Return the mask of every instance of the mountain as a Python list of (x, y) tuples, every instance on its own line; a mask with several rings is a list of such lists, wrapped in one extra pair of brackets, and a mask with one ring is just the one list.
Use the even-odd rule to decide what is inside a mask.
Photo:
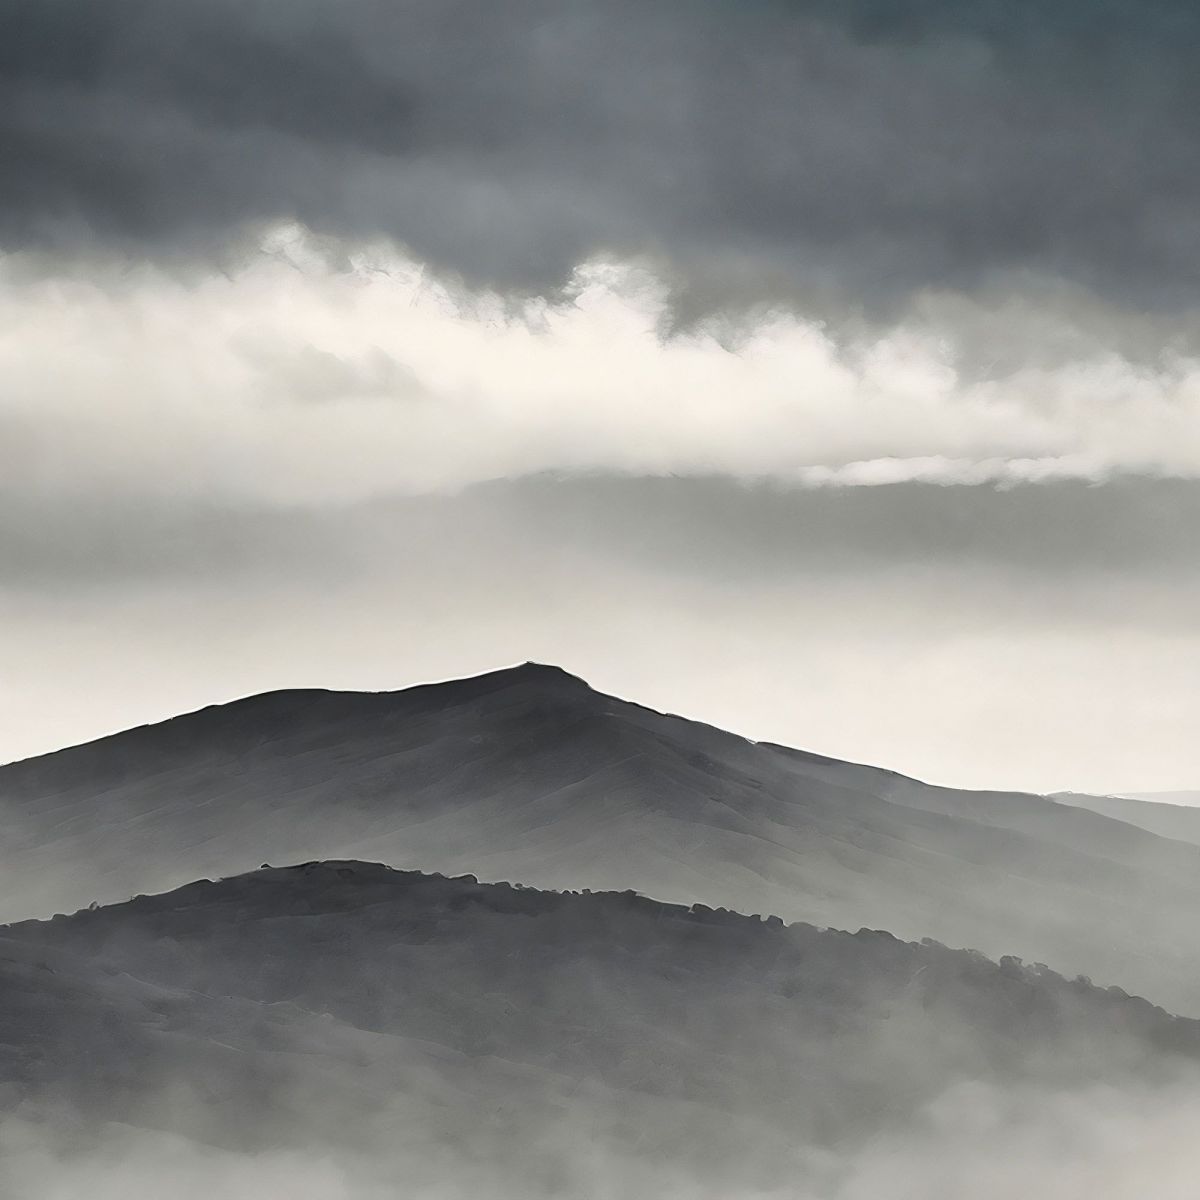
[(1200, 845), (1200, 792), (1168, 792), (1122, 796), (1110, 795), (1100, 796), (1072, 793), (1056, 793), (1053, 798), (1063, 803), (1088, 809), (1138, 827), (1160, 836)]
[[(1191, 1076), (1200, 1055), (1200, 1022), (1176, 1018), (1142, 1000), (1036, 968), (866, 930), (851, 935), (714, 909), (663, 904), (632, 894), (567, 894), (335, 861), (259, 871), (56, 919), (0, 928), (0, 1108), (22, 1116), (42, 1144), (53, 1138), (51, 1160), (114, 1159), (108, 1142), (135, 1129), (241, 1155), (300, 1153), (373, 1175), (338, 1195), (479, 1194), (502, 1196), (698, 1195), (681, 1184), (703, 1180), (709, 1197), (788, 1187), (787, 1194), (828, 1195), (880, 1145), (931, 1134), (945, 1106), (1001, 1105), (1008, 1113), (992, 1131), (1001, 1141), (1069, 1104), (1094, 1104), (1098, 1087), (1156, 1113)], [(26, 1159), (0, 1155), (0, 1184)], [(85, 1194), (53, 1189), (44, 1182), (35, 1194)]]
[(1156, 836), (1134, 825), (1041, 796), (942, 789), (884, 771), (743, 738), (602, 694), (557, 668), (530, 664), (481, 676), (390, 693), (287, 691), (251, 697), (0, 768), (0, 917), (41, 916), (283, 861), (370, 857), (400, 867), (512, 880), (551, 889), (637, 890), (668, 901), (705, 903), (838, 928), (883, 927), (908, 940), (926, 936), (997, 957), (1010, 954), (1134, 989), (1177, 1011), (1200, 1013), (1200, 962), (1191, 933), (1200, 914), (1200, 847)]

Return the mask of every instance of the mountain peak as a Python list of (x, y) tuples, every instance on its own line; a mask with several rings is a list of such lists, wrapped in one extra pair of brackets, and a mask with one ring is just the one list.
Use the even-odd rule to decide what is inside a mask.
[(420, 685), (390, 694), (395, 696), (439, 694), (447, 697), (465, 694), (489, 694), (518, 686), (549, 692), (591, 692), (591, 687), (585, 680), (556, 665), (527, 661), (516, 665), (500, 668), (477, 675)]
[[(550, 685), (590, 688), (585, 680), (556, 665), (529, 660), (507, 670), (513, 675), (527, 681)], [(495, 674), (504, 674), (503, 670)]]

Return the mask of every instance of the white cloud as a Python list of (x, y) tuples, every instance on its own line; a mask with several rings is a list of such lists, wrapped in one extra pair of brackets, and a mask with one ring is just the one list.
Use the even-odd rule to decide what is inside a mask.
[(714, 331), (690, 330), (665, 339), (666, 296), (656, 281), (630, 267), (588, 263), (577, 271), (571, 302), (555, 307), (539, 300), (515, 311), (496, 296), (454, 294), (396, 252), (361, 248), (346, 270), (328, 264), (313, 241), (295, 229), (276, 229), (262, 252), (231, 273), (178, 278), (148, 267), (117, 273), (23, 274), (19, 258), (0, 263), (0, 467), (9, 488), (62, 492), (215, 496), (304, 505), (353, 501), (388, 492), (453, 489), (478, 480), (550, 469), (678, 473), (708, 472), (845, 486), (908, 480), (1012, 483), (1073, 476), (1097, 479), (1124, 471), (1200, 475), (1200, 360), (1178, 356), (1149, 367), (1097, 349), (1055, 364), (1021, 365), (983, 379), (963, 368), (953, 320), (931, 327), (928, 313), (870, 338), (838, 338), (818, 323), (767, 313), (729, 349)]

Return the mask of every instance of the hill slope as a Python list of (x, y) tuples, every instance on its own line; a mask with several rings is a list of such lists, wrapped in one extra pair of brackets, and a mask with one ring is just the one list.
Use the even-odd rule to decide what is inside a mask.
[(636, 889), (667, 900), (706, 903), (842, 928), (877, 927), (999, 955), (1009, 953), (1136, 989), (1177, 1010), (1200, 1013), (1200, 962), (1190, 933), (1200, 915), (1200, 850), (1044, 797), (933, 788), (892, 773), (759, 743), (603, 695), (558, 669), (530, 664), (484, 676), (390, 693), (279, 692), (238, 701), (0, 769), (0, 916), (36, 916), (253, 868), (263, 861), (369, 857), (403, 867), (517, 880), (548, 888)]
[(982, 1090), (1040, 1116), (1051, 1099), (1102, 1085), (1144, 1103), (1200, 1058), (1200, 1023), (1172, 1017), (1141, 999), (933, 944), (907, 944), (881, 932), (840, 933), (614, 894), (566, 895), (410, 873), (348, 860), (261, 871), (73, 916), (0, 928), (0, 1002), (7, 1108), (43, 1114), (75, 1140), (105, 1137), (105, 1121), (158, 1130), (249, 1153), (292, 1147), (370, 1164), (380, 1185), (428, 1186), (445, 1196), (486, 1181), (488, 1195), (597, 1195), (599, 1172), (614, 1195), (702, 1179), (711, 1193), (809, 1185), (845, 1171), (882, 1138), (914, 1137), (931, 1104)]

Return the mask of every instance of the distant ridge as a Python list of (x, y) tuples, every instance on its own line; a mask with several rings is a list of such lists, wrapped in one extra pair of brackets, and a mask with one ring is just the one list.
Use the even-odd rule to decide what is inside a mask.
[(1171, 790), (1140, 793), (1123, 793), (1122, 797), (1150, 803), (1164, 804), (1193, 807), (1200, 806), (1200, 790)]
[(1096, 796), (1073, 793), (1057, 793), (1053, 798), (1063, 803), (1087, 809), (1122, 821), (1161, 836), (1200, 846), (1200, 793), (1176, 792), (1135, 796)]

